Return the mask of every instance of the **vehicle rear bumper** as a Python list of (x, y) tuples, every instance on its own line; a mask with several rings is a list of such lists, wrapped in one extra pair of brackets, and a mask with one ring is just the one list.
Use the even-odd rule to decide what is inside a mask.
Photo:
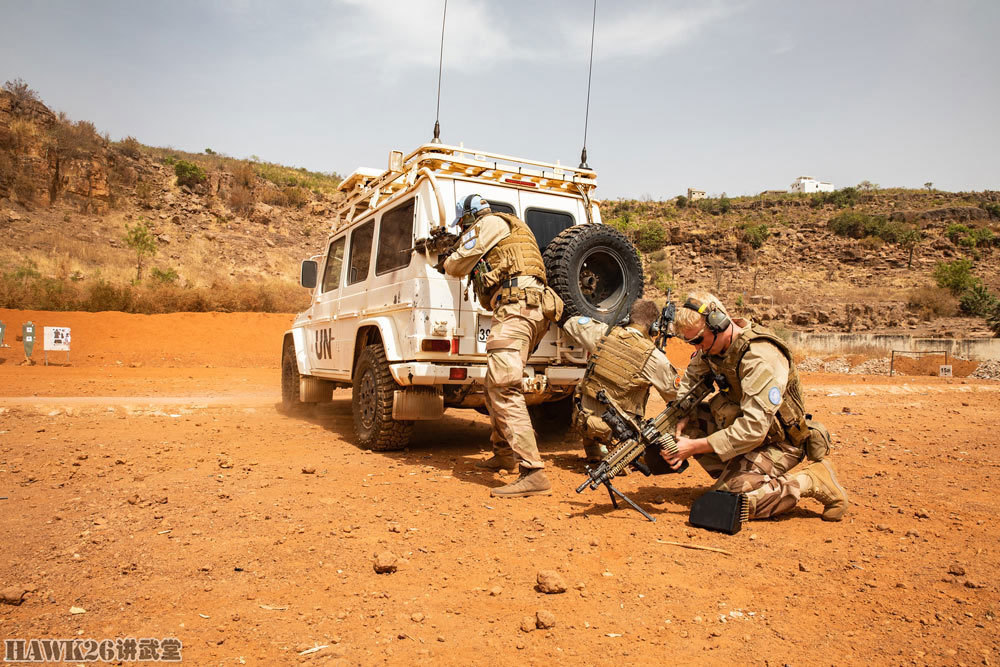
[[(473, 383), (484, 383), (486, 372), (486, 365), (451, 365), (422, 362), (403, 362), (390, 364), (390, 370), (397, 383), (403, 386), (416, 386), (450, 384), (461, 385)], [(547, 376), (549, 385), (576, 385), (583, 378), (585, 367), (575, 367), (562, 366), (558, 367), (549, 367), (535, 374), (543, 374)], [(461, 368), (467, 371), (466, 379), (460, 380), (450, 379), (451, 368)]]

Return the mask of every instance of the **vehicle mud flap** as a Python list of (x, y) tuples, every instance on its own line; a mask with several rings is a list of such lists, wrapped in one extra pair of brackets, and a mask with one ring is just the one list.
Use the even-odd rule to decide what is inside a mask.
[(444, 415), (444, 404), (443, 395), (432, 387), (413, 387), (394, 391), (392, 418), (396, 420), (438, 420)]

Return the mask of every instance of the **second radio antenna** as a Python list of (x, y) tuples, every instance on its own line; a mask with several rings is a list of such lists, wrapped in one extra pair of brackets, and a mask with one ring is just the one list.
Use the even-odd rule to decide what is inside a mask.
[[(441, 90), (441, 81), (443, 66), (443, 52), (446, 16), (447, 12), (447, 0), (445, 0), (442, 21), (441, 39), (439, 61), (439, 72), (437, 96), (437, 104), (432, 143), (441, 143), (440, 136), (440, 127), (439, 118)], [(588, 105), (589, 103), (589, 90), (588, 92)]]

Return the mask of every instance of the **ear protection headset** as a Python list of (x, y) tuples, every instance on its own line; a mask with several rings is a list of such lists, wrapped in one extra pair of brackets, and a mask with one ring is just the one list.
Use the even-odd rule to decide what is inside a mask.
[(458, 207), (460, 209), (455, 223), (460, 223), (468, 216), (472, 216), (484, 210), (489, 208), (489, 202), (484, 199), (478, 194), (469, 194)]
[(684, 302), (683, 307), (697, 312), (705, 317), (706, 325), (708, 330), (717, 335), (728, 329), (732, 322), (729, 316), (714, 303), (703, 303), (696, 299), (689, 298)]

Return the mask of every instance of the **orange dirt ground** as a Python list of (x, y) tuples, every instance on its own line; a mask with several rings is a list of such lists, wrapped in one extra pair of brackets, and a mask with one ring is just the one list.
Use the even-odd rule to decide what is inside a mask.
[[(333, 403), (297, 417), (280, 413), (278, 355), (288, 315), (232, 314), (125, 315), (115, 314), (0, 312), (11, 348), (0, 350), (0, 547), (0, 588), (7, 597), (27, 591), (21, 605), (0, 604), (0, 638), (178, 637), (187, 664), (654, 664), (998, 664), (998, 515), (1000, 383), (985, 380), (804, 374), (808, 408), (834, 432), (834, 460), (853, 503), (843, 523), (822, 523), (813, 499), (778, 520), (753, 522), (731, 537), (687, 526), (688, 507), (710, 480), (696, 465), (681, 476), (620, 478), (618, 486), (658, 519), (652, 524), (630, 509), (613, 510), (604, 492), (573, 493), (582, 478), (581, 448), (564, 434), (539, 440), (556, 489), (552, 496), (503, 501), (487, 495), (502, 479), (472, 467), (488, 446), (488, 420), (476, 412), (450, 410), (441, 422), (418, 423), (410, 449), (392, 453), (361, 452), (353, 443), (349, 391), (336, 391)], [(29, 318), (39, 325), (73, 327), (71, 365), (21, 366), (20, 324)], [(534, 589), (539, 570), (557, 570), (568, 591), (548, 596)], [(399, 558), (396, 573), (375, 574), (375, 554), (388, 551)], [(554, 615), (554, 627), (533, 630), (539, 610)], [(721, 548), (725, 553), (682, 548), (667, 542)], [(685, 349), (672, 346), (670, 358), (682, 363)], [(65, 353), (53, 353), (49, 362), (65, 363)]]

